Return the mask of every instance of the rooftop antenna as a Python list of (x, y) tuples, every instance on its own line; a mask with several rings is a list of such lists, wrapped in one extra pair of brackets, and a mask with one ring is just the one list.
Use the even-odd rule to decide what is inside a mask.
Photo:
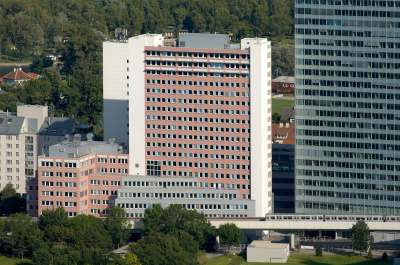
[(126, 42), (127, 36), (127, 29), (123, 28), (116, 28), (115, 31), (115, 37), (117, 41), (122, 42)]

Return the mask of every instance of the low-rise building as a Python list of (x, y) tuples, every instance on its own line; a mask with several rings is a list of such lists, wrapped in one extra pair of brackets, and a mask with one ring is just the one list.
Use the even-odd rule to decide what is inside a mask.
[(247, 262), (258, 262), (281, 263), (285, 263), (290, 255), (289, 248), (289, 244), (276, 243), (272, 243), (268, 241), (255, 240), (249, 244), (247, 248)]
[[(26, 105), (21, 104), (17, 106), (17, 113), (5, 112), (0, 112), (0, 191), (8, 183), (12, 183), (19, 194), (25, 193), (25, 187), (26, 181), (35, 178), (37, 170), (37, 159), (39, 154), (48, 153), (48, 147), (52, 144), (60, 143), (64, 138), (66, 134), (70, 135), (81, 134), (86, 138), (86, 134), (93, 131), (93, 126), (79, 124), (72, 118), (68, 118), (48, 117), (48, 106)], [(51, 125), (50, 121), (54, 121)]]
[(14, 68), (13, 72), (11, 72), (3, 77), (2, 79), (2, 83), (7, 84), (13, 86), (19, 84), (23, 85), (22, 84), (31, 79), (39, 77), (39, 75), (34, 73), (28, 73), (28, 74), (22, 71), (22, 68)]
[(72, 142), (66, 141), (49, 147), (49, 155), (43, 155), (38, 158), (39, 167), (38, 170), (38, 176), (34, 181), (30, 181), (27, 190), (27, 213), (32, 216), (37, 216), (41, 214), (44, 209), (50, 209), (54, 207), (64, 207), (70, 216), (75, 216), (78, 214), (89, 214), (100, 217), (108, 214), (108, 209), (114, 205), (117, 197), (117, 191), (121, 184), (121, 179), (123, 175), (128, 175), (128, 156), (126, 150), (121, 145), (114, 143), (113, 138), (108, 142), (104, 142), (92, 141), (92, 135), (88, 134), (88, 141), (80, 141), (80, 135), (76, 135)]
[(277, 92), (276, 88), (277, 89), (278, 83), (281, 83), (282, 86), (279, 88), (278, 89), (279, 90), (278, 93), (294, 93), (295, 87), (294, 77), (285, 76), (281, 76), (272, 80), (272, 92)]
[(272, 143), (279, 144), (289, 144), (293, 145), (295, 144), (294, 140), (295, 136), (295, 124), (285, 123), (272, 123)]

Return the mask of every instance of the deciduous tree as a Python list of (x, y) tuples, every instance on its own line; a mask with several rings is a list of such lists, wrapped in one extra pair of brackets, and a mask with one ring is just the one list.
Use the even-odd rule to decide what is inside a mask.
[(129, 237), (130, 233), (131, 225), (128, 220), (126, 216), (126, 211), (122, 208), (118, 206), (115, 206), (110, 209), (106, 219), (105, 227), (110, 235), (115, 246), (119, 249), (120, 245), (125, 245), (125, 244)]
[(233, 223), (226, 223), (219, 226), (218, 230), (218, 234), (220, 237), (221, 242), (227, 245), (228, 245), (228, 252), (230, 251), (230, 247), (235, 244), (240, 244), (242, 241), (242, 231)]
[(351, 238), (353, 250), (357, 250), (360, 251), (360, 256), (362, 251), (366, 251), (370, 249), (370, 244), (373, 243), (373, 237), (374, 236), (370, 235), (370, 231), (368, 225), (363, 220), (359, 220), (357, 223), (352, 226), (351, 233), (352, 233)]

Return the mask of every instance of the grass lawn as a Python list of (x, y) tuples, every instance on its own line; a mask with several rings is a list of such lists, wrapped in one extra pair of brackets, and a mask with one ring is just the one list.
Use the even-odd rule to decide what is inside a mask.
[(274, 99), (273, 97), (272, 102), (272, 114), (275, 113), (279, 113), (280, 117), (281, 115), (284, 107), (294, 107), (294, 100), (275, 99)]
[(27, 259), (23, 259), (15, 258), (13, 259), (9, 257), (4, 256), (0, 256), (0, 264), (3, 265), (32, 265), (32, 264), (31, 260)]
[[(384, 261), (379, 258), (372, 260), (368, 260), (364, 257), (357, 256), (353, 257), (337, 255), (328, 255), (320, 257), (313, 255), (297, 255), (295, 254), (290, 256), (288, 262), (283, 264), (292, 265), (334, 265), (339, 264), (370, 265), (393, 265), (393, 260)], [(236, 255), (237, 256), (232, 255), (224, 255), (208, 260), (205, 265), (248, 265), (279, 265), (283, 263), (246, 263), (244, 257)]]
[[(284, 36), (286, 37), (279, 42), (284, 45), (285, 44), (290, 44), (294, 45), (294, 37), (292, 36)], [(277, 37), (267, 37), (269, 41), (273, 42), (272, 43), (272, 45), (279, 43)]]

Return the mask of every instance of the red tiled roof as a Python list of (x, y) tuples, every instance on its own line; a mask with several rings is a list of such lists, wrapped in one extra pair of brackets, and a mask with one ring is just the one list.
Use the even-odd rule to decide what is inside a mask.
[(3, 82), (3, 78), (0, 78), (0, 83), (2, 83)]
[[(285, 124), (272, 123), (272, 140), (275, 141), (279, 141), (279, 140), (283, 141), (283, 144), (294, 144), (295, 130), (295, 125), (290, 123), (288, 129)], [(286, 136), (284, 137), (278, 137), (278, 135), (281, 136)]]
[(29, 79), (33, 78), (24, 72), (18, 69), (8, 74), (4, 76), (3, 75), (3, 79), (20, 80)]
[(30, 77), (34, 78), (38, 76), (39, 76), (39, 74), (33, 73), (27, 73)]

